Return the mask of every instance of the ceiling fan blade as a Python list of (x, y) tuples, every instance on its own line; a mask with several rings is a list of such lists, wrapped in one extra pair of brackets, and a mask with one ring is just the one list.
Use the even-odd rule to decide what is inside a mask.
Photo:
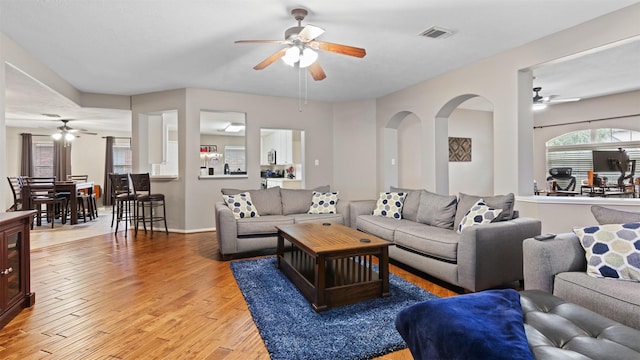
[(313, 41), (308, 44), (313, 48), (340, 54), (362, 58), (366, 55), (366, 50), (362, 48), (339, 44), (317, 41)]
[(546, 102), (552, 104), (556, 103), (573, 102), (578, 101), (582, 98), (575, 97), (577, 98), (567, 98), (555, 99), (551, 99), (548, 101)]
[(316, 38), (321, 35), (325, 32), (325, 30), (319, 27), (312, 25), (307, 25), (299, 32), (298, 37), (301, 41), (306, 43)]
[(283, 44), (290, 44), (290, 41), (286, 40), (236, 40), (238, 41), (234, 41), (234, 43), (262, 43)]
[(255, 66), (254, 67), (255, 70), (261, 70), (265, 68), (285, 55), (285, 52), (289, 49), (287, 48), (283, 48), (274, 54), (264, 60), (260, 63)]
[(326, 74), (321, 66), (318, 61), (315, 61), (314, 63), (307, 67), (307, 68), (311, 74), (314, 80), (318, 81), (322, 80), (326, 78)]

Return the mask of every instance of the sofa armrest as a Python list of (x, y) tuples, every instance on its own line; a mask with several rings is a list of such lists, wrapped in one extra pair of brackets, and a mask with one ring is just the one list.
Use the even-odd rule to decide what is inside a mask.
[(344, 225), (348, 227), (350, 226), (350, 203), (349, 201), (339, 200), (336, 206), (338, 214), (342, 214), (344, 219)]
[(220, 252), (223, 256), (229, 254), (233, 254), (238, 252), (237, 247), (237, 224), (232, 211), (229, 208), (224, 202), (215, 202), (216, 236)]
[(349, 223), (352, 228), (357, 228), (357, 220), (358, 216), (363, 215), (371, 215), (376, 206), (377, 200), (360, 200), (356, 201), (351, 201), (350, 206), (349, 213), (350, 219)]
[(523, 240), (541, 234), (541, 220), (530, 218), (518, 218), (510, 220), (470, 227), (463, 230), (458, 247), (458, 281), (460, 286), (472, 291), (479, 291), (518, 281), (523, 279), (523, 253), (522, 246)]
[(573, 233), (558, 234), (554, 239), (540, 241), (530, 238), (525, 240), (523, 244), (523, 252), (524, 262), (523, 266), (525, 290), (537, 289), (553, 293), (553, 284), (555, 275), (562, 272), (575, 271), (586, 271), (586, 259), (584, 250), (580, 244), (579, 238)]

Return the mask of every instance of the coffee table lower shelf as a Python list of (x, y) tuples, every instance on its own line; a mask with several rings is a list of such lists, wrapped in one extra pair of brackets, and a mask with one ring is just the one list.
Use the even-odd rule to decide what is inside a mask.
[(380, 297), (390, 296), (388, 281), (388, 269), (381, 274), (373, 268), (373, 257), (380, 259), (388, 259), (388, 247), (381, 247), (376, 251), (367, 253), (334, 255), (329, 257), (319, 254), (315, 256), (308, 254), (293, 244), (290, 251), (278, 254), (277, 266), (298, 288), (311, 303), (314, 310), (318, 312), (334, 307)]

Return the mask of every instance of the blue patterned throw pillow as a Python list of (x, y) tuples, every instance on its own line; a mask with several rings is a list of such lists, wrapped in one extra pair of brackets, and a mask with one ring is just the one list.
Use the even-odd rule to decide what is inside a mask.
[(492, 208), (485, 204), (483, 199), (480, 199), (469, 209), (463, 218), (458, 226), (457, 232), (461, 233), (463, 229), (473, 226), (477, 225), (490, 223), (493, 221), (502, 213), (503, 209), (496, 209)]
[(376, 207), (373, 211), (372, 215), (376, 216), (380, 216), (393, 218), (398, 220), (402, 218), (402, 210), (403, 206), (407, 193), (401, 192), (381, 192), (378, 200), (377, 201)]
[(331, 192), (325, 193), (314, 191), (312, 198), (312, 203), (309, 209), (308, 214), (336, 214), (337, 210), (336, 206), (338, 201), (339, 192)]
[(256, 209), (251, 200), (250, 193), (246, 192), (235, 195), (223, 195), (223, 199), (227, 205), (233, 213), (235, 219), (239, 219), (251, 217), (260, 217)]
[(580, 238), (580, 243), (584, 249), (587, 262), (587, 274), (594, 277), (603, 277), (640, 282), (640, 222), (635, 223), (619, 224), (610, 224), (580, 228), (576, 228), (572, 231)]

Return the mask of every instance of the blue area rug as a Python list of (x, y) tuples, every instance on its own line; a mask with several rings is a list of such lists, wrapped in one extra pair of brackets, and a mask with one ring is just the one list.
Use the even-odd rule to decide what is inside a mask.
[(231, 263), (231, 269), (244, 296), (256, 324), (272, 359), (368, 359), (408, 347), (395, 328), (394, 321), (399, 311), (418, 302), (438, 297), (390, 273), (390, 291), (392, 296), (334, 308), (317, 314), (308, 301), (280, 270), (275, 267), (275, 256), (257, 259), (235, 261)]

